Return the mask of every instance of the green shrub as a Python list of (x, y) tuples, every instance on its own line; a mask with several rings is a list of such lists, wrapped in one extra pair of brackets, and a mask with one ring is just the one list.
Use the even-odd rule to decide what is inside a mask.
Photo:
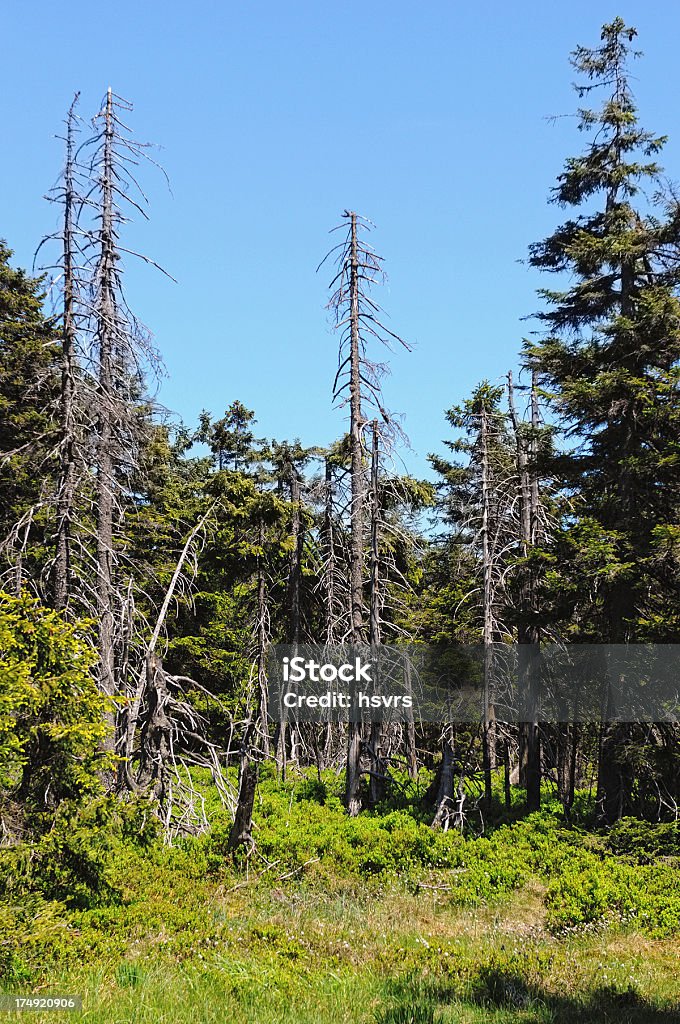
[(662, 856), (680, 856), (680, 823), (676, 821), (667, 823), (650, 823), (635, 818), (627, 817), (621, 819), (612, 826), (606, 840), (607, 847), (616, 855), (629, 855), (643, 862)]
[(656, 937), (663, 937), (680, 933), (680, 893), (678, 889), (678, 870), (670, 865), (634, 865), (618, 862), (612, 858), (601, 860), (585, 854), (567, 865), (562, 873), (551, 881), (546, 898), (549, 927), (556, 932), (614, 922), (634, 926)]
[(68, 625), (56, 612), (46, 609), (28, 595), (16, 599), (0, 591), (0, 789), (17, 792), (22, 803), (41, 808), (56, 807), (61, 799), (78, 799), (101, 791), (97, 775), (105, 765), (100, 749), (108, 730), (104, 716), (110, 702), (99, 692), (91, 671), (97, 656), (85, 636), (86, 625)]
[(72, 908), (83, 908), (118, 900), (121, 891), (112, 881), (114, 860), (124, 843), (146, 850), (158, 834), (158, 821), (149, 813), (148, 802), (142, 799), (123, 803), (113, 797), (100, 797), (86, 804), (63, 802), (54, 815), (49, 830), (33, 843), (24, 842), (0, 849), (0, 899), (20, 899), (31, 893), (38, 893), (48, 900), (59, 901)]

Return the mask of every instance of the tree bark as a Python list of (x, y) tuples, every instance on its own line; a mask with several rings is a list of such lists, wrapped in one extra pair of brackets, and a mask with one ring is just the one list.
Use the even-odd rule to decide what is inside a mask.
[[(115, 690), (113, 627), (114, 622), (112, 581), (114, 492), (114, 380), (113, 365), (116, 325), (114, 195), (114, 120), (112, 90), (108, 88), (104, 119), (104, 139), (101, 178), (101, 219), (98, 276), (98, 300), (96, 313), (98, 349), (98, 411), (99, 423), (97, 456), (96, 523), (97, 600), (99, 663), (99, 683), (103, 692), (111, 697)], [(108, 745), (114, 745), (114, 715), (110, 711), (111, 737)]]
[[(370, 590), (369, 629), (369, 640), (372, 650), (377, 650), (381, 640), (379, 521), (380, 515), (379, 492), (379, 438), (378, 423), (375, 419), (372, 423), (371, 488)], [(370, 766), (369, 803), (374, 806), (384, 799), (386, 794), (386, 785), (385, 781), (386, 765), (383, 755), (384, 731), (382, 721), (372, 721), (370, 732)], [(379, 664), (379, 658), (375, 657), (374, 664)], [(380, 681), (376, 678), (376, 684), (380, 686)]]
[(496, 734), (495, 725), (494, 698), (491, 689), (491, 678), (493, 658), (494, 621), (493, 616), (493, 593), (489, 522), (490, 518), (490, 502), (488, 412), (485, 405), (481, 407), (480, 433), (482, 473), (482, 524), (481, 535), (482, 539), (483, 581), (483, 666), (484, 688), (484, 714), (482, 743), (485, 803), (488, 809), (491, 805), (492, 797), (492, 772), (495, 767), (495, 742)]
[(62, 269), (63, 275), (63, 304), (61, 370), (60, 419), (60, 469), (58, 489), (56, 553), (54, 575), (54, 603), (57, 610), (65, 610), (69, 601), (71, 585), (71, 533), (74, 510), (75, 475), (75, 399), (76, 339), (74, 243), (76, 190), (74, 179), (74, 128), (76, 95), (67, 116), (66, 157), (64, 180), (64, 208)]
[[(537, 445), (535, 433), (539, 425), (535, 375), (532, 375), (532, 388), (531, 409), (532, 434), (528, 448), (516, 411), (512, 373), (508, 373), (508, 405), (516, 443), (520, 498), (520, 537), (521, 553), (525, 562), (521, 573), (518, 633), (518, 678), (521, 700), (527, 709), (532, 709), (537, 681), (534, 650), (540, 639), (540, 632), (536, 623), (536, 587), (533, 569), (526, 562), (537, 539), (540, 498), (536, 466)], [(540, 808), (541, 759), (539, 726), (534, 714), (519, 724), (519, 784), (527, 792), (527, 810), (534, 811)]]
[[(357, 215), (353, 211), (350, 215), (350, 380), (349, 384), (350, 404), (351, 507), (350, 575), (351, 638), (354, 646), (365, 643), (363, 584), (364, 546), (364, 519), (365, 483), (362, 435), (364, 425), (361, 392), (359, 307), (359, 266), (357, 232)], [(361, 760), (363, 733), (363, 726), (360, 719), (348, 722), (348, 735), (345, 803), (350, 816), (355, 816), (361, 811)]]

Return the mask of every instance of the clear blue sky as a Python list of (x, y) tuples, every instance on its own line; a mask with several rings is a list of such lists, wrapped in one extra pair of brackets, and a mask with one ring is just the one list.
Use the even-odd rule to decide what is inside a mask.
[(256, 411), (260, 434), (324, 444), (343, 431), (342, 413), (331, 410), (330, 394), (337, 346), (324, 311), (330, 271), (315, 272), (343, 208), (355, 208), (376, 223), (371, 242), (385, 258), (389, 281), (378, 297), (394, 330), (414, 344), (414, 352), (391, 355), (392, 375), (384, 384), (387, 407), (403, 413), (414, 451), (405, 457), (412, 472), (426, 472), (425, 456), (448, 434), (442, 411), (463, 399), (478, 380), (500, 378), (515, 362), (521, 339), (532, 327), (520, 319), (538, 306), (534, 290), (545, 282), (521, 263), (529, 243), (551, 232), (561, 213), (545, 201), (565, 156), (579, 152), (584, 142), (572, 117), (550, 124), (546, 116), (573, 112), (577, 103), (567, 56), (577, 43), (596, 44), (601, 24), (618, 14), (637, 27), (645, 57), (637, 63), (635, 89), (645, 127), (671, 136), (663, 161), (671, 177), (680, 177), (680, 128), (678, 124), (680, 12), (676, 2), (485, 2), (366, 0), (264, 2), (125, 0), (104, 6), (76, 0), (60, 5), (40, 1), (3, 7), (1, 74), (3, 156), (0, 165), (0, 234), (16, 252), (15, 262), (29, 266), (39, 237), (55, 227), (56, 210), (40, 198), (54, 182), (62, 162), (61, 143), (54, 138), (75, 90), (81, 90), (81, 114), (92, 114), (108, 84), (136, 105), (130, 120), (139, 139), (157, 142), (174, 194), (152, 168), (142, 176), (151, 201), (151, 223), (131, 226), (128, 242), (159, 261), (179, 280), (176, 286), (147, 267), (128, 265), (129, 304), (153, 332), (168, 367), (160, 398), (190, 423), (204, 407), (218, 415), (236, 397)]

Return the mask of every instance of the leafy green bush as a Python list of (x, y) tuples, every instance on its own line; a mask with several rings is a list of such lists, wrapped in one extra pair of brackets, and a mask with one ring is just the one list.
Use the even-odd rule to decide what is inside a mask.
[(562, 872), (551, 881), (546, 897), (549, 927), (556, 932), (614, 922), (633, 925), (657, 938), (680, 933), (680, 893), (678, 889), (678, 870), (670, 865), (634, 865), (617, 862), (613, 857), (602, 860), (584, 853), (566, 863)]
[(662, 856), (680, 856), (680, 823), (676, 821), (665, 823), (651, 823), (634, 818), (627, 817), (621, 819), (612, 826), (607, 837), (606, 845), (614, 853), (620, 855), (629, 855), (643, 862)]
[(21, 903), (0, 904), (0, 980), (5, 983), (21, 984), (29, 981), (34, 973), (60, 957), (60, 953), (70, 942), (72, 934), (62, 906), (58, 903), (44, 900), (41, 896), (35, 894), (22, 899)]
[(24, 842), (0, 849), (0, 898), (8, 900), (24, 899), (29, 894), (39, 894), (47, 900), (58, 901), (67, 906), (84, 908), (117, 900), (121, 892), (111, 879), (115, 859), (124, 843), (146, 849), (158, 836), (158, 822), (148, 811), (148, 801), (138, 798), (125, 804), (113, 797), (100, 797), (87, 804), (63, 802), (55, 813), (49, 831), (32, 843)]
[(16, 598), (0, 592), (0, 791), (15, 792), (23, 804), (55, 808), (61, 799), (76, 799), (99, 792), (98, 772), (105, 766), (100, 747), (108, 731), (105, 719), (108, 701), (99, 691), (91, 672), (96, 656), (85, 636), (85, 626), (68, 625), (56, 612), (46, 609), (28, 595)]

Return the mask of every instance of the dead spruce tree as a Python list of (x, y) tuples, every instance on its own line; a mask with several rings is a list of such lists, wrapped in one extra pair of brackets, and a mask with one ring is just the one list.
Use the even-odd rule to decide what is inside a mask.
[(130, 495), (130, 482), (139, 465), (148, 432), (150, 400), (147, 391), (147, 377), (160, 373), (160, 358), (152, 344), (150, 335), (129, 308), (123, 289), (123, 256), (134, 255), (162, 270), (154, 261), (125, 247), (120, 240), (120, 230), (134, 211), (147, 218), (145, 197), (135, 177), (136, 166), (147, 157), (148, 145), (135, 141), (122, 117), (132, 109), (131, 104), (115, 95), (109, 87), (102, 107), (93, 120), (94, 132), (89, 170), (93, 183), (89, 201), (93, 208), (91, 295), (90, 299), (92, 403), (95, 415), (92, 459), (95, 475), (93, 503), (95, 583), (93, 596), (98, 626), (99, 681), (102, 691), (111, 696), (127, 687), (120, 669), (130, 661), (130, 635), (137, 627), (130, 601), (131, 586), (134, 582), (134, 566), (122, 571), (121, 555), (125, 508)]
[[(453, 452), (467, 455), (467, 465), (431, 456), (432, 465), (444, 479), (444, 514), (456, 532), (458, 544), (469, 562), (471, 575), (470, 589), (465, 601), (467, 615), (471, 613), (482, 645), (483, 705), (481, 727), (483, 793), (486, 806), (490, 804), (492, 773), (495, 766), (501, 728), (496, 719), (495, 660), (498, 656), (498, 644), (511, 638), (511, 632), (505, 620), (507, 575), (511, 555), (515, 549), (517, 533), (516, 466), (505, 415), (498, 406), (504, 389), (482, 382), (463, 406), (450, 409), (446, 416), (451, 425), (462, 432), (462, 437), (445, 443)], [(442, 737), (442, 769), (434, 791), (436, 808), (433, 824), (446, 828), (451, 822), (460, 826), (462, 819), (461, 786), (459, 781), (457, 803), (454, 797), (455, 782), (453, 738), (454, 731), (449, 721), (444, 726)], [(470, 770), (472, 749), (459, 759), (461, 777)]]
[(80, 122), (76, 110), (79, 94), (75, 94), (65, 120), (65, 162), (59, 181), (44, 198), (62, 207), (58, 231), (43, 238), (34, 256), (34, 271), (40, 254), (58, 246), (54, 263), (42, 262), (38, 269), (50, 279), (47, 295), (52, 305), (52, 315), (45, 320), (45, 331), (51, 335), (44, 348), (51, 354), (37, 369), (35, 376), (26, 382), (26, 391), (22, 398), (29, 408), (38, 401), (40, 410), (32, 409), (36, 430), (31, 438), (21, 437), (22, 445), (3, 454), (3, 462), (22, 454), (30, 460), (37, 500), (24, 509), (0, 542), (2, 551), (15, 566), (15, 587), (20, 591), (24, 551), (37, 522), (41, 523), (44, 560), (33, 567), (30, 583), (40, 596), (59, 610), (65, 610), (73, 593), (73, 560), (74, 522), (78, 515), (76, 493), (83, 485), (87, 461), (83, 454), (85, 407), (82, 391), (82, 338), (86, 304), (83, 300), (87, 277), (83, 241), (88, 239), (79, 226), (79, 215), (84, 205), (87, 188), (76, 153)]
[(48, 381), (35, 380), (35, 394), (47, 394), (31, 451), (36, 476), (42, 478), (40, 497), (15, 525), (2, 549), (17, 548), (14, 564), (22, 571), (22, 547), (40, 511), (40, 569), (30, 580), (43, 599), (67, 615), (97, 620), (98, 682), (105, 694), (125, 697), (121, 707), (110, 701), (108, 747), (121, 756), (116, 778), (106, 776), (108, 786), (153, 793), (168, 835), (208, 825), (187, 766), (194, 764), (210, 769), (223, 802), (232, 808), (236, 802), (224, 775), (217, 747), (208, 740), (208, 721), (186, 700), (186, 689), (203, 690), (196, 681), (166, 673), (157, 650), (163, 638), (170, 605), (179, 596), (186, 597), (197, 568), (197, 555), (214, 524), (214, 502), (193, 525), (178, 523), (170, 553), (170, 584), (163, 583), (151, 560), (135, 551), (134, 522), (146, 485), (145, 466), (154, 430), (154, 405), (147, 392), (148, 377), (157, 373), (161, 365), (148, 333), (128, 307), (122, 285), (124, 256), (133, 256), (162, 270), (154, 261), (121, 244), (121, 229), (131, 212), (145, 214), (146, 199), (135, 177), (148, 147), (134, 141), (121, 116), (132, 107), (109, 89), (86, 143), (78, 145), (77, 94), (66, 117), (64, 170), (47, 198), (61, 206), (60, 228), (39, 245), (58, 245), (58, 255), (49, 270), (55, 310), (45, 329), (51, 355), (44, 368)]
[[(370, 501), (370, 548), (369, 605), (369, 643), (372, 650), (377, 649), (381, 642), (382, 599), (380, 564), (380, 499), (379, 480), (380, 438), (378, 421), (374, 419), (371, 424)], [(385, 762), (382, 755), (383, 730), (381, 721), (376, 720), (371, 723), (369, 745), (370, 769), (369, 792), (369, 802), (373, 807), (385, 797)]]
[[(364, 567), (366, 538), (365, 507), (368, 484), (365, 433), (367, 422), (365, 406), (372, 405), (387, 423), (389, 419), (383, 405), (381, 381), (387, 367), (370, 360), (366, 343), (372, 338), (388, 346), (394, 341), (408, 348), (405, 342), (382, 323), (382, 311), (370, 295), (371, 287), (383, 277), (382, 259), (364, 239), (362, 233), (370, 229), (370, 223), (355, 212), (345, 210), (342, 224), (335, 229), (345, 231), (344, 239), (329, 252), (320, 266), (330, 257), (335, 257), (336, 273), (329, 287), (332, 292), (329, 304), (340, 336), (338, 366), (333, 385), (333, 398), (341, 407), (349, 406), (350, 488), (350, 547), (349, 558), (350, 640), (353, 645), (367, 644)], [(356, 816), (361, 808), (361, 766), (363, 730), (361, 721), (350, 721), (348, 727), (345, 803), (350, 816)]]
[(76, 134), (78, 126), (76, 111), (79, 94), (76, 94), (66, 117), (66, 157), (62, 183), (49, 198), (62, 204), (63, 210), (60, 263), (62, 305), (61, 314), (61, 386), (59, 416), (59, 471), (56, 492), (56, 539), (52, 591), (56, 610), (66, 609), (72, 596), (72, 549), (74, 541), (74, 526), (79, 514), (76, 491), (83, 478), (82, 439), (83, 412), (82, 403), (82, 383), (80, 375), (82, 322), (85, 315), (83, 307), (83, 236), (79, 226), (79, 213), (83, 206), (83, 188), (76, 157)]
[[(531, 557), (539, 541), (539, 533), (542, 529), (537, 459), (540, 421), (535, 373), (531, 380), (530, 425), (520, 420), (517, 413), (513, 377), (511, 371), (508, 375), (508, 408), (516, 446), (517, 478), (519, 494), (519, 534), (521, 562), (519, 569), (519, 599), (517, 637), (519, 646), (518, 667), (520, 692), (525, 705), (531, 710), (535, 700), (537, 646), (540, 640), (539, 614), (536, 569)], [(527, 792), (527, 810), (538, 810), (540, 806), (541, 765), (540, 732), (536, 714), (532, 714), (519, 724), (519, 783)]]
[[(304, 498), (303, 489), (305, 484), (303, 470), (314, 451), (302, 449), (298, 441), (292, 443), (285, 442), (271, 442), (271, 458), (274, 474), (280, 494), (288, 500), (290, 508), (289, 525), (289, 536), (290, 550), (288, 555), (285, 577), (285, 624), (283, 634), (284, 641), (293, 648), (292, 655), (297, 654), (296, 648), (303, 640), (303, 568), (306, 532), (309, 526), (309, 515)], [(286, 708), (282, 708), (275, 741), (277, 764), (284, 778), (288, 761), (296, 762), (298, 757), (299, 737), (299, 726)]]

